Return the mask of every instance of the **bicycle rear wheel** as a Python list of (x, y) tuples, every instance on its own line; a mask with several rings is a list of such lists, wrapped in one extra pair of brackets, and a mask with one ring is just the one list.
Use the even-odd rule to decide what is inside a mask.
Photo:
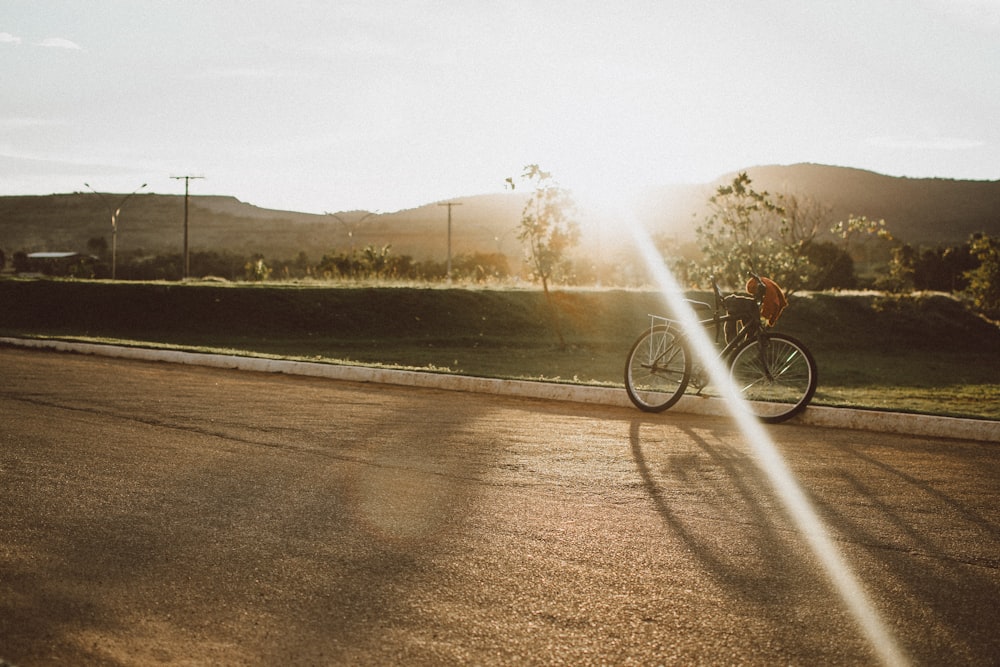
[(625, 370), (625, 384), (628, 395), (633, 404), (641, 410), (648, 412), (660, 412), (674, 405), (683, 394), (689, 382), (691, 371), (691, 357), (686, 344), (671, 327), (661, 325), (652, 327), (643, 333), (634, 343), (628, 355)]
[(801, 412), (809, 403), (815, 392), (817, 384), (817, 369), (815, 361), (808, 349), (799, 341), (785, 334), (771, 333), (759, 339), (752, 340), (738, 350), (731, 363), (731, 375), (742, 395), (750, 404), (752, 412), (764, 423), (780, 423)]

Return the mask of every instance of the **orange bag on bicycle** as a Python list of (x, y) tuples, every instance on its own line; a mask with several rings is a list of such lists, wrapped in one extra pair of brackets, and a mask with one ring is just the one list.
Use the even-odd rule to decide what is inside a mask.
[[(761, 316), (767, 321), (769, 326), (773, 326), (777, 321), (784, 309), (787, 307), (788, 303), (781, 287), (769, 278), (764, 277), (760, 278), (765, 288), (765, 293), (760, 308)], [(747, 292), (752, 296), (756, 294), (757, 284), (756, 279), (750, 278), (746, 285)]]

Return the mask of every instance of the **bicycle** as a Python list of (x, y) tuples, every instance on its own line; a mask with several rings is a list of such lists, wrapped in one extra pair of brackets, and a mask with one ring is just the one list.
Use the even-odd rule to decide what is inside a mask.
[[(811, 401), (817, 386), (817, 367), (813, 355), (803, 343), (791, 336), (771, 330), (776, 318), (768, 320), (761, 317), (761, 305), (767, 289), (763, 280), (751, 271), (749, 275), (756, 286), (752, 297), (733, 293), (724, 298), (713, 275), (714, 307), (706, 303), (687, 299), (693, 306), (711, 310), (711, 317), (699, 320), (700, 325), (715, 328), (715, 344), (719, 346), (720, 332), (726, 332), (726, 343), (718, 356), (728, 368), (736, 386), (756, 417), (764, 423), (780, 423), (800, 413)], [(689, 386), (695, 387), (699, 396), (709, 384), (707, 374), (693, 359), (688, 338), (679, 321), (658, 315), (651, 315), (650, 327), (639, 336), (629, 351), (625, 368), (625, 386), (632, 403), (641, 410), (648, 412), (662, 412), (678, 402)]]

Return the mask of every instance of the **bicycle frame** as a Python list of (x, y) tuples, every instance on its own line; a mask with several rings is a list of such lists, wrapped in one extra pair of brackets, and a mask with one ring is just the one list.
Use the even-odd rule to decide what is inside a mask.
[[(728, 322), (738, 322), (743, 321), (726, 311), (721, 291), (713, 280), (713, 288), (717, 302), (714, 307), (705, 302), (688, 299), (683, 300), (695, 307), (701, 306), (712, 311), (712, 317), (699, 320), (699, 324), (705, 327), (712, 325), (715, 329), (715, 343), (718, 348), (720, 336)], [(718, 356), (728, 366), (734, 354), (748, 341), (756, 329), (757, 339), (765, 339), (767, 326), (759, 321), (759, 302), (756, 298), (758, 325), (740, 327), (735, 336), (720, 349)], [(675, 330), (685, 336), (685, 331), (680, 321), (655, 314), (650, 314), (650, 330), (658, 326), (666, 326), (668, 330)], [(699, 395), (707, 384), (702, 367), (696, 361), (690, 378)], [(765, 371), (770, 377), (770, 369), (765, 365)]]

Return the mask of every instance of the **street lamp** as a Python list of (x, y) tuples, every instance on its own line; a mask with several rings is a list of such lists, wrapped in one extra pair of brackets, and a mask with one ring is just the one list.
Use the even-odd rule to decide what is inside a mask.
[(123, 198), (116, 208), (112, 208), (112, 206), (108, 199), (102, 194), (89, 185), (89, 183), (84, 183), (85, 186), (100, 197), (110, 214), (112, 230), (112, 280), (116, 279), (116, 257), (117, 235), (117, 220), (121, 210), (127, 200), (137, 193), (141, 189), (146, 187), (147, 183), (143, 184), (133, 192)]
[(330, 212), (325, 212), (326, 215), (335, 219), (343, 225), (347, 230), (347, 234), (351, 241), (351, 251), (354, 252), (353, 239), (354, 229), (363, 221), (369, 217), (378, 214), (378, 210), (373, 212), (368, 212), (352, 223), (349, 223), (337, 214)]

